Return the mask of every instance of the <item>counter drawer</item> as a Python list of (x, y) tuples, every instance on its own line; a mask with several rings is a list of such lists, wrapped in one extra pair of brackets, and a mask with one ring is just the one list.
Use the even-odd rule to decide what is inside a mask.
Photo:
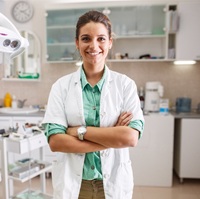
[(23, 139), (21, 140), (9, 139), (8, 137), (7, 142), (7, 151), (10, 152), (21, 154), (26, 153), (33, 150), (44, 146), (47, 145), (47, 141), (45, 136), (42, 132), (41, 134), (36, 135), (32, 137)]

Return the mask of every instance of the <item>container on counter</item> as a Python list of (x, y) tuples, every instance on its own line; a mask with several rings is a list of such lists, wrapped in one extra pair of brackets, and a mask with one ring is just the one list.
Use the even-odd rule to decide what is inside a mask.
[(169, 112), (169, 99), (163, 98), (161, 98), (160, 101), (160, 107), (159, 112), (163, 114), (168, 114)]
[(176, 100), (176, 111), (177, 113), (182, 112), (191, 112), (191, 105), (192, 101), (191, 98), (183, 97), (178, 97)]

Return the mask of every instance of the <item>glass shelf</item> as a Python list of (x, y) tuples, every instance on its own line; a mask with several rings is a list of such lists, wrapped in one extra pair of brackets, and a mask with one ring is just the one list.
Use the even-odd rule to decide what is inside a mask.
[(50, 170), (52, 168), (52, 164), (48, 163), (44, 163), (45, 167), (44, 168), (39, 170), (40, 171), (35, 172), (30, 175), (26, 176), (28, 177), (21, 178), (15, 177), (11, 175), (9, 175), (9, 179), (11, 179), (22, 182), (23, 183), (41, 174), (45, 172)]

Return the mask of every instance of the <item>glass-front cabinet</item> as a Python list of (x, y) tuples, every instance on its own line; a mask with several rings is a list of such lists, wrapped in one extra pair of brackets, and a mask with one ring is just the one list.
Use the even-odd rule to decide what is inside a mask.
[(95, 9), (107, 14), (111, 21), (114, 41), (112, 49), (109, 54), (108, 59), (109, 61), (130, 60), (152, 59), (163, 60), (175, 59), (175, 48), (176, 30), (172, 32), (170, 29), (171, 25), (175, 26), (179, 25), (175, 23), (176, 18), (170, 13), (176, 11), (176, 5), (171, 6), (167, 5), (147, 5), (115, 6), (113, 6), (79, 9), (81, 8), (67, 9), (55, 9), (46, 10), (46, 58), (47, 62), (58, 62), (79, 60), (80, 56), (75, 47), (75, 26), (79, 16), (89, 10)]
[(56, 61), (73, 60), (75, 49), (75, 44), (74, 40), (75, 34), (75, 26), (76, 16), (74, 11), (72, 10), (53, 10), (47, 12), (46, 29), (47, 36), (46, 40), (47, 46), (47, 60), (50, 61)]
[(161, 5), (157, 6), (155, 5), (153, 6), (141, 6), (121, 7), (111, 8), (109, 16), (112, 22), (114, 35), (116, 39), (114, 40), (114, 44), (111, 53), (111, 59), (142, 59), (147, 58), (156, 59), (164, 59), (166, 56), (165, 51), (166, 53), (166, 30), (165, 32), (166, 12), (165, 13), (166, 5)]
[(47, 51), (46, 60), (49, 62), (70, 61), (76, 60), (79, 59), (79, 54), (76, 50), (75, 41), (75, 32), (76, 28), (75, 28), (77, 20), (78, 20), (79, 16), (89, 10), (87, 9), (76, 9), (70, 10), (72, 9), (68, 10), (48, 10), (46, 14), (46, 30), (47, 38), (46, 36)]

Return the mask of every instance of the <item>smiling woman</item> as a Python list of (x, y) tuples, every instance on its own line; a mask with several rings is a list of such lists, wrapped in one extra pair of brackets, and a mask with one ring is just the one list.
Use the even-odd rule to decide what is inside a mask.
[(125, 75), (112, 71), (106, 66), (105, 61), (109, 51), (112, 47), (111, 24), (109, 18), (101, 12), (95, 11), (89, 11), (79, 17), (76, 27), (75, 45), (79, 51), (82, 58), (82, 64), (77, 71), (60, 78), (53, 85), (49, 96), (47, 108), (43, 122), (45, 126), (45, 133), (52, 151), (58, 152), (58, 159), (53, 168), (52, 174), (54, 193), (54, 199), (63, 199), (67, 198), (80, 199), (88, 198), (105, 199), (109, 198), (122, 199), (122, 198), (131, 199), (133, 190), (133, 180), (131, 164), (129, 153), (129, 147), (135, 147), (143, 132), (144, 126), (144, 120), (142, 112), (135, 82)]
[[(79, 49), (80, 54), (82, 57), (84, 66), (87, 67), (94, 67), (97, 69), (104, 67), (106, 57), (107, 57), (108, 52), (112, 45), (112, 39), (109, 37), (108, 32), (104, 24), (100, 24), (93, 22), (91, 22), (80, 28), (80, 34), (78, 39), (76, 39), (76, 43), (77, 49)], [(95, 85), (98, 81), (99, 79), (98, 76), (96, 80), (92, 78), (93, 82), (90, 82), (90, 78), (88, 82), (92, 84), (90, 85)]]

